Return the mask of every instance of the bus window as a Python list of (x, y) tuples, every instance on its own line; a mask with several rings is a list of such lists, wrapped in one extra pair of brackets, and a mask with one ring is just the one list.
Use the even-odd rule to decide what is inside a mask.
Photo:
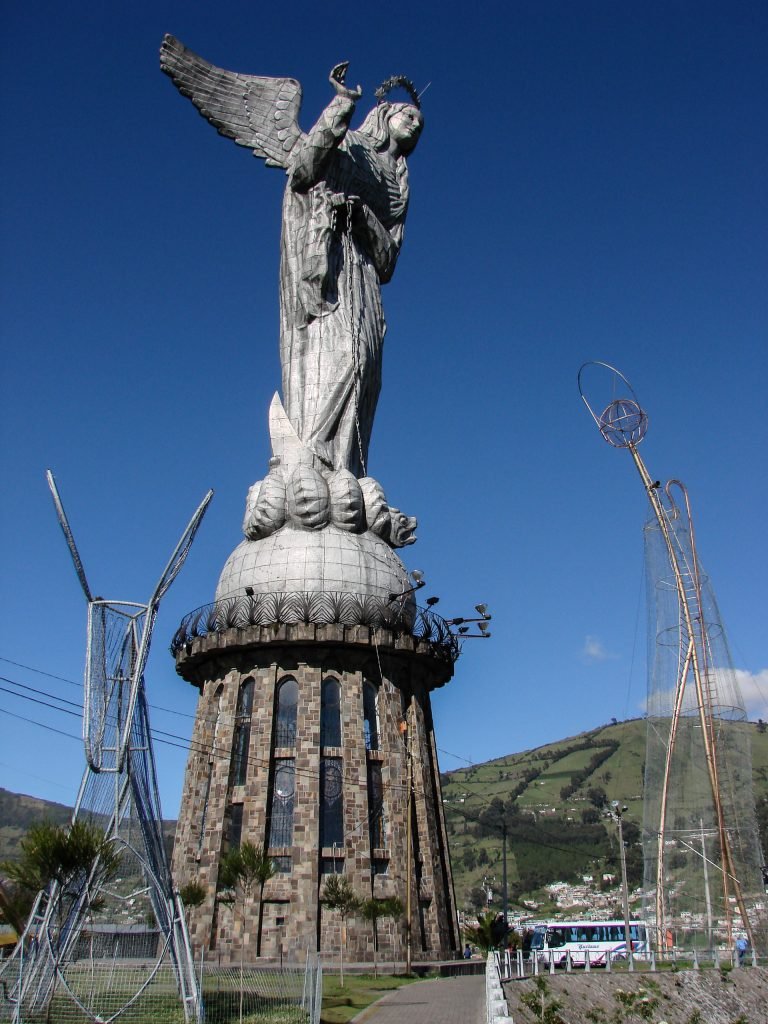
[(566, 940), (564, 929), (557, 928), (546, 931), (546, 943), (549, 948), (556, 948), (561, 947), (565, 944)]

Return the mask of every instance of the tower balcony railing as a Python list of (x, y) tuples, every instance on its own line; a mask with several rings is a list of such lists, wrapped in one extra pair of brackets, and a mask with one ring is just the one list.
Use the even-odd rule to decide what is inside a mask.
[(418, 607), (413, 601), (394, 600), (368, 595), (363, 596), (342, 592), (284, 592), (233, 596), (199, 607), (184, 617), (172, 640), (171, 651), (175, 656), (193, 640), (232, 629), (256, 626), (278, 626), (296, 624), (366, 626), (374, 630), (386, 630), (396, 635), (408, 635), (419, 641), (426, 641), (443, 657), (455, 662), (460, 654), (459, 639), (444, 619), (429, 609)]

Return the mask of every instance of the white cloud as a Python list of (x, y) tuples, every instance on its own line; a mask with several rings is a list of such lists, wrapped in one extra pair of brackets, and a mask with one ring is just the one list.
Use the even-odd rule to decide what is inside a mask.
[[(715, 703), (726, 708), (734, 704), (743, 703), (749, 720), (754, 721), (760, 718), (768, 722), (768, 668), (755, 673), (742, 669), (731, 669), (715, 668), (713, 673), (715, 685)], [(670, 714), (674, 698), (674, 688), (659, 694), (656, 714)], [(690, 707), (695, 707), (695, 692), (692, 674), (686, 684), (687, 701), (694, 703)], [(648, 712), (647, 702), (643, 701), (641, 705), (643, 711)], [(738, 688), (738, 693), (734, 693), (734, 683)]]
[(768, 721), (768, 668), (755, 673), (740, 669), (735, 669), (735, 675), (749, 718), (753, 720), (760, 718)]
[(585, 661), (592, 662), (597, 662), (616, 659), (618, 657), (606, 649), (603, 643), (598, 637), (591, 635), (587, 635), (582, 650), (582, 657)]

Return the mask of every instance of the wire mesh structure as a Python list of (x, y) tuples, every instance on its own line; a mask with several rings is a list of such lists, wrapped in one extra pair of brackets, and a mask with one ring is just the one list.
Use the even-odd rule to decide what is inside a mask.
[[(606, 363), (589, 363), (579, 370), (579, 388), (584, 401), (608, 444), (629, 450), (644, 485), (653, 512), (645, 530), (649, 623), (647, 734), (644, 798), (644, 833), (645, 892), (653, 895), (649, 916), (655, 919), (658, 949), (666, 948), (675, 930), (679, 941), (704, 933), (710, 946), (718, 936), (733, 942), (733, 904), (738, 908), (744, 930), (755, 947), (755, 935), (748, 905), (754, 908), (761, 886), (762, 855), (759, 846), (752, 786), (751, 750), (746, 714), (712, 587), (699, 562), (689, 498), (683, 483), (670, 479), (665, 488), (652, 479), (636, 448), (647, 430), (647, 418), (625, 377)], [(628, 388), (632, 398), (614, 397), (596, 415), (581, 388), (584, 369), (591, 366), (608, 370), (613, 387)]]
[[(49, 1019), (54, 1000), (57, 1004), (56, 1019), (69, 1020), (61, 1006), (69, 1006), (76, 1020), (143, 1022), (151, 1018), (162, 979), (170, 977), (185, 1021), (200, 1021), (202, 1008), (180, 897), (173, 890), (161, 810), (145, 692), (144, 671), (160, 601), (181, 568), (213, 493), (209, 491), (185, 530), (147, 604), (103, 600), (92, 595), (52, 474), (47, 474), (58, 516), (88, 605), (88, 633), (83, 724), (86, 766), (73, 813), (73, 823), (86, 823), (106, 840), (94, 861), (41, 892), (11, 961), (3, 968), (0, 1016), (15, 1022)], [(112, 984), (103, 985), (104, 963), (110, 965)], [(118, 970), (117, 965), (138, 958), (143, 962)]]
[[(179, 1000), (176, 973), (168, 963), (160, 965), (147, 984), (146, 967), (139, 958), (143, 947), (141, 943), (132, 950), (128, 946), (121, 957), (104, 956), (99, 959), (85, 955), (60, 966), (66, 983), (58, 985), (49, 1002), (47, 1019), (56, 1024), (82, 1024), (94, 1020), (93, 1014), (82, 1010), (80, 1004), (97, 1004), (101, 1009), (101, 1020), (129, 1021), (133, 1024), (182, 1024), (186, 1018)], [(197, 963), (197, 977), (205, 1008), (205, 1024), (238, 1024), (242, 1005), (243, 1021), (265, 1024), (319, 1024), (323, 989), (323, 970), (317, 958), (307, 956), (306, 963), (266, 967), (247, 964), (242, 967), (220, 967), (212, 962)], [(9, 1004), (0, 996), (0, 1021), (10, 1021)], [(142, 996), (128, 1007), (125, 1002), (140, 988)], [(41, 1019), (24, 1015), (23, 1020)]]
[[(684, 944), (687, 933), (704, 933), (711, 948), (724, 921), (726, 938), (731, 941), (731, 898), (747, 907), (762, 892), (761, 873), (762, 856), (758, 842), (753, 791), (749, 727), (714, 591), (698, 560), (687, 492), (674, 480), (665, 488), (664, 531), (655, 517), (645, 525), (645, 544), (649, 623), (647, 731), (644, 814), (645, 856), (645, 885), (657, 892), (655, 911), (660, 929), (673, 931)], [(692, 615), (686, 618), (681, 603), (676, 576), (670, 563), (668, 543), (674, 548), (680, 577)], [(685, 496), (685, 506), (682, 510), (672, 498), (675, 487)], [(716, 785), (719, 799), (713, 800), (712, 785)], [(657, 891), (656, 877), (664, 880)], [(698, 674), (693, 670), (695, 650)], [(751, 931), (751, 917), (744, 926)]]

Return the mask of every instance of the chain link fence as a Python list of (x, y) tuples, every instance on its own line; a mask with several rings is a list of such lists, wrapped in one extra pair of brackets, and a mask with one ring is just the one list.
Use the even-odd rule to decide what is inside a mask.
[[(25, 966), (21, 958), (7, 963), (0, 975), (0, 1021), (4, 1024), (106, 1024), (113, 1021), (125, 1024), (184, 1024), (185, 1017), (174, 970), (165, 963), (150, 971), (148, 963), (114, 958), (74, 960), (60, 969), (51, 995), (45, 1005), (33, 1009), (17, 1003), (18, 979)], [(319, 1024), (322, 995), (322, 966), (310, 956), (304, 966), (222, 966), (200, 962), (197, 966), (202, 994), (205, 1024), (304, 1024)]]

